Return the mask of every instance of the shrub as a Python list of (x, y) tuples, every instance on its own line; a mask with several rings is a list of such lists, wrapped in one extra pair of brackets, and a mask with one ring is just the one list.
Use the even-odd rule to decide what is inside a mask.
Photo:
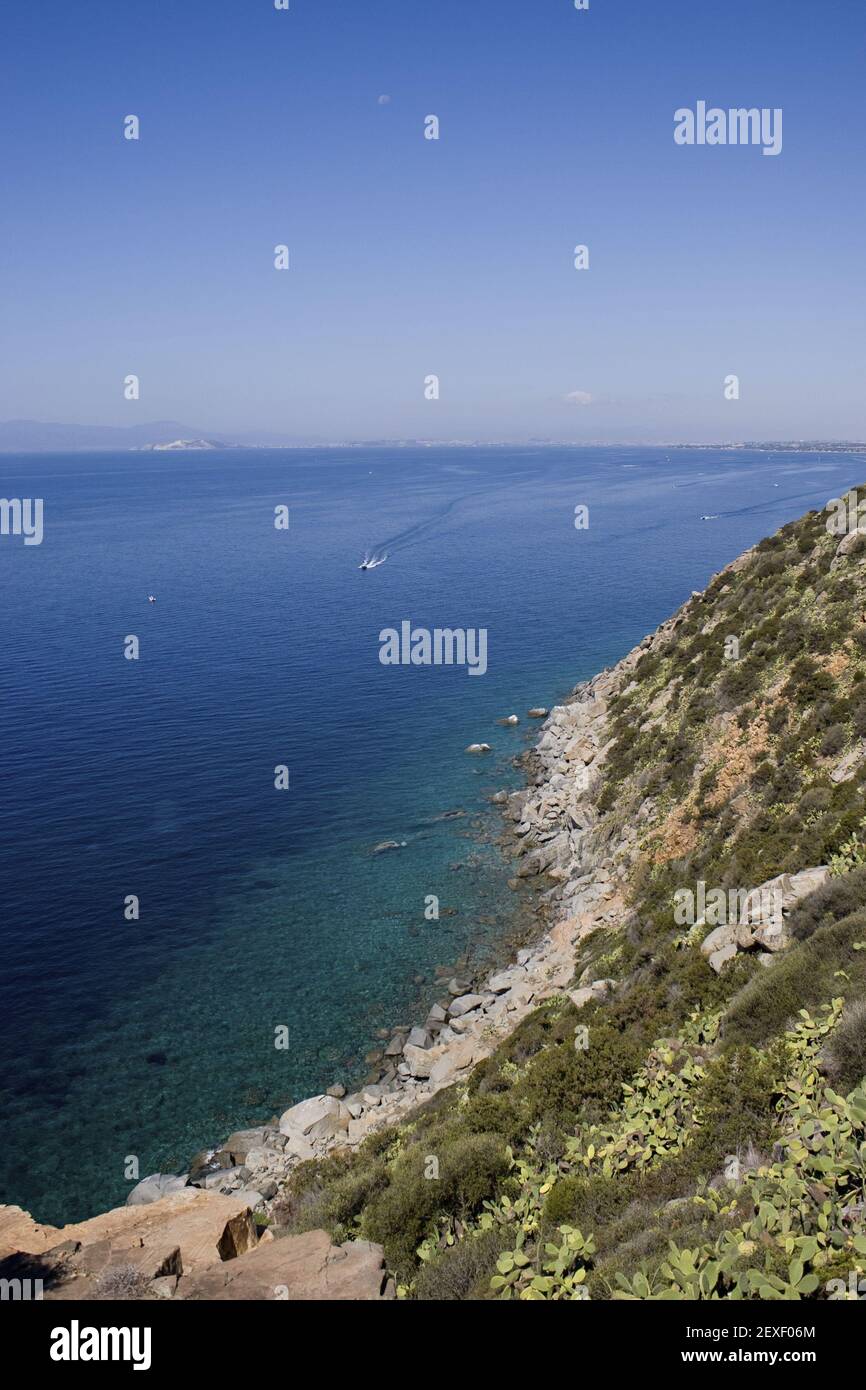
[(866, 1000), (860, 999), (847, 1005), (834, 1031), (830, 1036), (821, 1055), (823, 1069), (838, 1090), (844, 1094), (859, 1086), (866, 1076)]
[(788, 924), (789, 933), (797, 940), (804, 940), (812, 934), (818, 926), (840, 921), (866, 906), (866, 868), (861, 868), (839, 878), (832, 879), (817, 889), (799, 903), (791, 913)]
[(143, 1272), (132, 1264), (123, 1264), (106, 1269), (99, 1277), (96, 1287), (96, 1296), (98, 1300), (135, 1300), (143, 1298), (148, 1288), (149, 1280)]
[(846, 728), (840, 724), (833, 724), (825, 733), (820, 746), (821, 756), (830, 757), (839, 753), (845, 745), (847, 737)]
[(866, 952), (853, 950), (856, 943), (866, 939), (866, 911), (860, 911), (840, 921), (818, 926), (809, 937), (779, 956), (770, 967), (760, 970), (734, 999), (723, 1022), (723, 1036), (726, 1043), (757, 1046), (783, 1030), (802, 1008), (813, 1009), (842, 993), (866, 993)]
[[(436, 1144), (429, 1135), (423, 1144), (416, 1142), (399, 1157), (390, 1169), (388, 1185), (365, 1207), (361, 1231), (365, 1236), (383, 1245), (389, 1265), (403, 1275), (411, 1274), (416, 1250), (437, 1212), (447, 1212), (465, 1220), (484, 1198), (495, 1192), (497, 1183), (508, 1171), (506, 1147), (500, 1136), (481, 1134), (452, 1138), (441, 1136)], [(438, 1161), (438, 1178), (427, 1177), (428, 1159), (433, 1155)]]
[(489, 1281), (494, 1272), (499, 1255), (513, 1244), (513, 1235), (505, 1228), (501, 1228), (479, 1233), (456, 1243), (430, 1262), (422, 1265), (415, 1283), (415, 1298), (422, 1301), (458, 1301), (487, 1298), (489, 1291)]

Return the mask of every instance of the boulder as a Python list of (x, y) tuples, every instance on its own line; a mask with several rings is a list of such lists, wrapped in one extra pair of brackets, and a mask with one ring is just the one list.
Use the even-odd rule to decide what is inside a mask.
[(451, 1043), (434, 1062), (429, 1075), (430, 1085), (437, 1086), (449, 1084), (475, 1060), (478, 1044), (472, 1039), (464, 1039), (459, 1042)]
[(235, 1132), (228, 1137), (216, 1154), (216, 1158), (226, 1167), (239, 1165), (244, 1163), (250, 1150), (266, 1147), (266, 1127), (258, 1127)]
[(230, 1191), (238, 1187), (247, 1175), (247, 1169), (241, 1165), (230, 1168), (217, 1170), (200, 1178), (196, 1185), (203, 1190)]
[(861, 743), (843, 757), (839, 763), (830, 771), (830, 777), (831, 781), (838, 784), (853, 777), (857, 769), (866, 757), (866, 743)]
[(863, 539), (864, 533), (858, 526), (848, 532), (841, 540), (836, 549), (834, 559), (841, 559), (866, 547), (866, 543)]
[(502, 726), (516, 726), (519, 722), (518, 716), (511, 714), (511, 715), (498, 719), (497, 723)]
[(817, 866), (798, 872), (790, 877), (790, 890), (796, 902), (830, 881), (831, 875), (828, 866)]
[(567, 762), (579, 762), (587, 765), (592, 762), (596, 754), (596, 746), (588, 737), (575, 737), (568, 742), (564, 748), (563, 755)]
[(305, 1161), (315, 1158), (315, 1150), (311, 1141), (298, 1131), (287, 1129), (281, 1130), (286, 1139), (286, 1146), (284, 1152), (287, 1157)]
[(431, 1049), (426, 1049), (407, 1044), (404, 1050), (403, 1056), (410, 1075), (417, 1079), (428, 1079), (433, 1063), (431, 1059)]
[(590, 987), (593, 997), (597, 999), (602, 999), (614, 991), (617, 982), (609, 978), (603, 978), (591, 983)]
[(539, 719), (546, 718), (550, 711), (544, 707), (533, 707), (528, 712), (528, 718)]
[(490, 977), (487, 983), (489, 990), (496, 994), (503, 994), (513, 986), (526, 978), (526, 973), (522, 966), (515, 966), (499, 972)]
[(709, 959), (717, 952), (733, 945), (733, 953), (736, 953), (736, 940), (737, 930), (735, 924), (724, 924), (713, 929), (703, 940), (700, 947), (701, 952)]
[(421, 1048), (429, 1048), (432, 1042), (430, 1035), (425, 1028), (417, 1026), (411, 1029), (407, 1039), (407, 1043), (413, 1046)]
[(472, 743), (467, 747), (465, 751), (470, 754), (485, 754), (491, 752), (491, 746), (486, 743)]
[(775, 953), (784, 949), (791, 943), (784, 921), (780, 921), (762, 925), (754, 934), (754, 942), (760, 945), (768, 952)]
[[(82, 1247), (76, 1256), (84, 1268), (142, 1262), (162, 1274), (175, 1272), (161, 1267), (167, 1252), (178, 1248), (181, 1267), (188, 1274), (224, 1260), (232, 1260), (255, 1246), (257, 1237), (248, 1200), (236, 1194), (231, 1196), (188, 1187), (145, 1205), (116, 1208), (88, 1220), (61, 1228), (54, 1244), (69, 1242)], [(101, 1247), (88, 1255), (89, 1247)]]
[(458, 977), (454, 977), (448, 981), (448, 991), (451, 996), (456, 997), (468, 993), (470, 989), (470, 985), (469, 981)]
[(153, 1174), (141, 1180), (129, 1193), (126, 1199), (126, 1206), (147, 1205), (160, 1199), (187, 1186), (188, 1180), (188, 1175)]
[(736, 943), (732, 941), (716, 950), (709, 956), (709, 965), (717, 974), (721, 972), (723, 966), (737, 954), (737, 948)]
[(339, 1099), (325, 1095), (319, 1095), (310, 1098), (289, 1109), (280, 1117), (280, 1132), (290, 1137), (300, 1135), (312, 1143), (317, 1139), (330, 1139), (348, 1128), (349, 1112)]
[(393, 1286), (387, 1281), (382, 1247), (365, 1241), (352, 1241), (336, 1247), (325, 1231), (316, 1230), (265, 1242), (236, 1260), (192, 1277), (184, 1276), (178, 1283), (176, 1297), (184, 1300), (297, 1301), (375, 1301), (394, 1297)]
[(459, 1018), (468, 1013), (480, 1007), (483, 1002), (483, 997), (478, 994), (468, 993), (454, 998), (449, 1006), (449, 1013), (452, 1018)]

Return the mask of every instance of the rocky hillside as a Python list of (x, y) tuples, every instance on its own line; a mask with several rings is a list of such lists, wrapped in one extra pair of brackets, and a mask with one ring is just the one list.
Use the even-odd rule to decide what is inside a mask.
[(855, 1297), (866, 1259), (866, 539), (830, 532), (827, 514), (811, 513), (743, 555), (630, 654), (547, 715), (526, 765), (526, 790), (499, 794), (516, 893), (534, 886), (540, 906), (539, 939), (487, 980), (452, 979), (424, 1022), (395, 1032), (373, 1079), (351, 1096), (339, 1085), (197, 1159), (185, 1175), (148, 1177), (131, 1195), (128, 1209), (50, 1233), (13, 1208), (0, 1215), (0, 1257), (43, 1261), (56, 1297), (94, 1296), (125, 1277), (139, 1297), (319, 1297), (450, 1299), (844, 1298)]
[(537, 879), (552, 925), (541, 945), (549, 965), (529, 956), (458, 1004), (443, 998), (437, 1052), (445, 1056), (455, 1027), (474, 1040), (471, 1065), (403, 1119), (297, 1169), (282, 1187), (272, 1213), (279, 1230), (326, 1227), (338, 1241), (355, 1234), (381, 1244), (402, 1296), (417, 1298), (822, 1298), (847, 1296), (866, 1265), (866, 909), (866, 540), (829, 531), (827, 514), (811, 513), (743, 555), (613, 669), (595, 678), (549, 715), (528, 765), (529, 789), (503, 801), (514, 834), (517, 879)]

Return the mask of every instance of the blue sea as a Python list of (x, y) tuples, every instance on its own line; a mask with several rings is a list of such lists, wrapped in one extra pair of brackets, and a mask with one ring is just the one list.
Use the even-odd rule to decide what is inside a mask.
[[(503, 956), (525, 924), (488, 798), (499, 787), (520, 784), (513, 760), (530, 738), (528, 707), (557, 702), (579, 681), (614, 662), (723, 565), (763, 535), (862, 480), (863, 455), (692, 449), (535, 447), (530, 445), (2, 456), (0, 496), (44, 498), (43, 543), (0, 536), (2, 760), (0, 819), (0, 1032), (2, 1036), (0, 1197), (58, 1224), (124, 1201), (131, 1171), (181, 1170), (194, 1152), (334, 1082), (362, 1080), (378, 1029), (420, 1018), (438, 993), (437, 966), (473, 971)], [(378, 633), (407, 619), (415, 626), (487, 629), (488, 672), (475, 678), (459, 667), (383, 666)], [(357, 569), (363, 554), (378, 548), (390, 557), (374, 571)], [(463, 753), (473, 740), (494, 746), (485, 759)], [(406, 847), (376, 856), (371, 848), (391, 838)], [(574, 527), (577, 505), (589, 506), (589, 528)], [(424, 917), (429, 895), (440, 899), (439, 921)], [(289, 769), (288, 790), (275, 788), (275, 767)], [(289, 507), (288, 530), (274, 527), (278, 507)], [(139, 919), (126, 920), (129, 895), (139, 898)], [(138, 638), (139, 659), (125, 659), (127, 638)], [(495, 722), (514, 711), (522, 720), (515, 730)]]

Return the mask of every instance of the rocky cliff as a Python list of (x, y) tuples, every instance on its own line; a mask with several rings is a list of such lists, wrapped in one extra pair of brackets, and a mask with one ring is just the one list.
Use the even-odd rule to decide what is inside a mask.
[[(292, 1287), (291, 1297), (596, 1299), (848, 1297), (866, 1263), (862, 1178), (866, 1131), (866, 540), (832, 532), (825, 514), (810, 513), (738, 559), (612, 669), (599, 674), (546, 716), (526, 766), (526, 790), (499, 795), (516, 892), (533, 883), (540, 903), (539, 939), (487, 980), (453, 980), (425, 1020), (392, 1036), (378, 1078), (350, 1096), (339, 1085), (290, 1109), (270, 1126), (234, 1135), (180, 1178), (153, 1176), (131, 1194), (129, 1209), (154, 1232), (142, 1296), (268, 1297), (272, 1288)], [(19, 1213), (5, 1251), (66, 1260), (55, 1281), (93, 1290), (123, 1256), (123, 1236), (112, 1233), (102, 1266), (75, 1231), (36, 1236)], [(171, 1258), (190, 1195), (235, 1204), (203, 1270)]]

